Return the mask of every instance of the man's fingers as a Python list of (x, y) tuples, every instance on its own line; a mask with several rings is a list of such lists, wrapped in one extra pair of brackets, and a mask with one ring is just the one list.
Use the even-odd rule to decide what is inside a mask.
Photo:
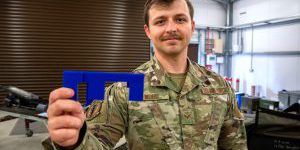
[(61, 99), (69, 99), (74, 95), (74, 91), (72, 89), (68, 88), (61, 87), (63, 88), (59, 88), (51, 92), (49, 96), (49, 105), (50, 105), (56, 101), (56, 100)]
[(49, 132), (51, 139), (61, 146), (68, 146), (73, 145), (77, 142), (79, 134), (79, 130), (78, 129), (74, 129), (70, 128), (72, 129), (64, 129), (52, 130), (52, 132)]
[(70, 128), (79, 129), (77, 130), (81, 129), (82, 125), (83, 125), (84, 121), (79, 118), (73, 116), (67, 115), (64, 115), (60, 116), (53, 118), (49, 120), (48, 121), (48, 127), (52, 129), (50, 130), (55, 130), (65, 128)]
[(62, 115), (66, 113), (73, 115), (84, 113), (83, 110), (83, 108), (79, 102), (74, 101), (66, 99), (61, 99), (63, 100), (58, 100), (51, 104), (48, 109), (47, 112), (48, 112), (48, 116), (50, 117)]
[(76, 136), (70, 139), (64, 141), (58, 144), (61, 146), (64, 147), (68, 147), (76, 144), (78, 140), (79, 136), (80, 135), (76, 135)]
[(51, 139), (61, 146), (69, 146), (73, 145), (77, 142), (79, 134), (79, 132), (84, 122), (85, 117), (83, 108), (80, 103), (69, 99), (74, 95), (74, 90), (67, 88), (60, 88), (51, 92), (49, 96), (49, 106), (47, 111), (48, 113), (48, 128)]

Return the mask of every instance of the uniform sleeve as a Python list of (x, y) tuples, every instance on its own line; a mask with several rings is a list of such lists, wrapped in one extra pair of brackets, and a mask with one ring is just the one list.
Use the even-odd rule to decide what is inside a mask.
[(219, 138), (218, 143), (219, 150), (220, 149), (241, 150), (247, 150), (247, 142), (246, 137), (247, 139), (246, 132), (244, 122), (244, 117), (242, 113), (238, 110), (237, 103), (233, 89), (232, 89), (228, 83), (227, 82), (227, 86), (231, 88), (230, 89), (228, 98), (229, 104), (229, 108), (224, 121)]
[[(84, 125), (81, 131), (79, 142), (76, 147), (70, 149), (81, 150), (92, 150), (96, 149), (101, 150), (112, 149), (123, 135), (125, 134), (127, 127), (128, 123), (127, 122), (127, 114), (128, 106), (127, 108), (128, 96), (128, 89), (121, 83), (116, 83), (106, 89), (105, 96), (105, 101), (94, 101), (89, 107), (86, 112), (87, 117)], [(42, 144), (46, 150), (61, 150), (65, 149), (54, 144), (49, 138), (42, 142)]]

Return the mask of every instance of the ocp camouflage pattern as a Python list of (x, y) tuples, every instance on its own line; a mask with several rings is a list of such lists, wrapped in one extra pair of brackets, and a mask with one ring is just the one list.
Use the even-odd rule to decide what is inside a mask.
[(132, 101), (128, 101), (128, 89), (125, 83), (116, 83), (107, 88), (104, 101), (94, 101), (93, 106), (102, 105), (94, 108), (101, 108), (100, 113), (91, 111), (89, 107), (88, 113), (97, 115), (89, 115), (86, 121), (87, 130), (81, 143), (76, 149), (85, 150), (112, 149), (122, 136), (125, 135), (129, 149), (136, 150), (150, 149), (169, 150), (179, 150), (183, 149), (188, 150), (204, 150), (225, 149), (242, 150), (247, 149), (246, 134), (244, 124), (244, 117), (238, 110), (234, 92), (231, 87), (222, 77), (211, 71), (206, 70), (205, 68), (188, 60), (188, 70), (184, 85), (181, 91), (176, 91), (172, 80), (166, 79), (166, 74), (155, 57), (138, 68), (133, 72), (145, 74), (144, 100), (140, 102)]

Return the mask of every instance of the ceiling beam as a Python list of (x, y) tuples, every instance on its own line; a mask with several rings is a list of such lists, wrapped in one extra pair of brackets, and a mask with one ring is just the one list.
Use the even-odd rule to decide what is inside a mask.
[(228, 5), (227, 0), (212, 0), (210, 1), (214, 1), (222, 5), (224, 8), (225, 10), (227, 7), (227, 3)]

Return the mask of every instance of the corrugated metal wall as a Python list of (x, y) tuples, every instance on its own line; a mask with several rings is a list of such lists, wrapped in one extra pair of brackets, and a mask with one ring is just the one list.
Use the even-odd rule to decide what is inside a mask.
[[(33, 0), (29, 1), (17, 0), (8, 0), (0, 2), (0, 85), (13, 85), (34, 93), (47, 99), (50, 91), (61, 86), (62, 70), (84, 70), (97, 71), (120, 72), (129, 72), (141, 64), (149, 59), (149, 42), (144, 33), (143, 28), (143, 10), (144, 0), (122, 0), (114, 1), (110, 0), (92, 1), (75, 0), (70, 1), (66, 0), (49, 0), (43, 1)], [(6, 92), (0, 91), (0, 103), (3, 102)]]

